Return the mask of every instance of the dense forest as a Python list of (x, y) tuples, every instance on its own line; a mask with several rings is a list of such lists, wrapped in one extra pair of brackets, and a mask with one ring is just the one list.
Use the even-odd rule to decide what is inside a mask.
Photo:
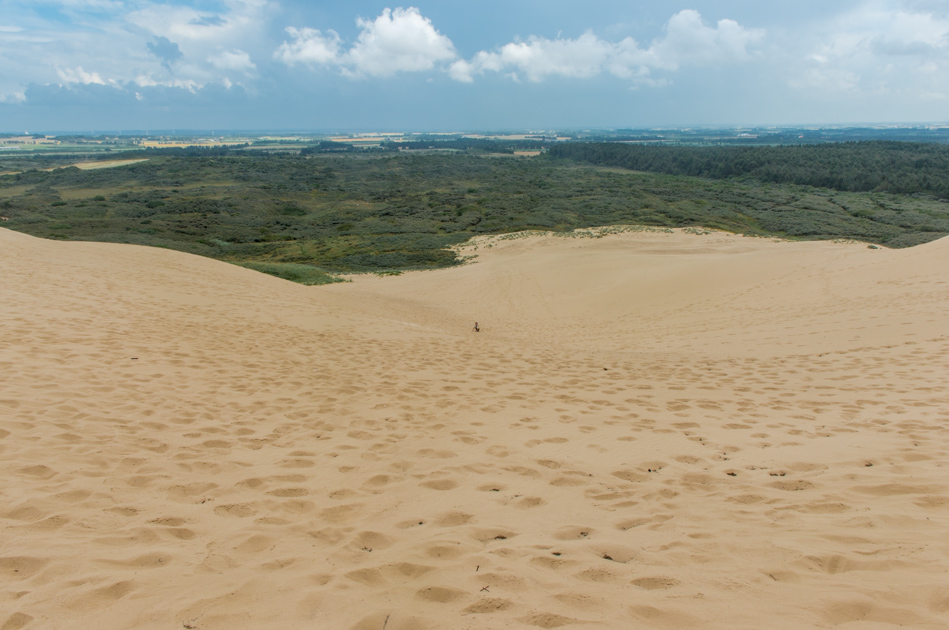
[(949, 146), (943, 144), (882, 141), (868, 141), (791, 146), (744, 147), (728, 146), (703, 147), (687, 146), (657, 146), (617, 143), (566, 143), (554, 145), (550, 150), (550, 156), (592, 165), (618, 167), (638, 171), (719, 179), (743, 178), (772, 183), (788, 183), (843, 191), (884, 192), (907, 194), (922, 193), (949, 200)]
[(491, 153), (512, 154), (518, 150), (532, 150), (539, 151), (545, 147), (545, 143), (538, 140), (506, 140), (500, 141), (492, 139), (474, 138), (451, 138), (447, 139), (417, 140), (392, 140), (386, 141), (375, 147), (367, 148), (360, 148), (348, 143), (324, 140), (306, 147), (300, 151), (301, 155), (311, 155), (325, 153), (348, 153), (367, 152), (371, 153), (394, 152), (410, 150), (419, 151), (435, 150), (444, 151), (462, 151), (472, 153)]
[[(462, 262), (449, 247), (478, 234), (494, 234), (529, 229), (564, 231), (578, 228), (620, 224), (665, 227), (702, 226), (753, 235), (806, 239), (854, 239), (895, 247), (908, 247), (949, 234), (949, 205), (931, 197), (872, 192), (848, 192), (803, 186), (648, 173), (578, 165), (564, 156), (524, 158), (456, 153), (322, 154), (310, 155), (175, 151), (133, 154), (147, 160), (92, 171), (71, 167), (42, 170), (36, 168), (0, 176), (0, 214), (2, 226), (46, 238), (134, 243), (171, 248), (250, 266), (265, 272), (307, 282), (326, 281), (325, 272), (373, 272), (444, 267)], [(888, 145), (876, 145), (881, 163), (890, 159)], [(604, 156), (626, 145), (603, 145)], [(789, 170), (802, 163), (789, 160)], [(597, 149), (577, 144), (582, 151)], [(922, 173), (934, 172), (921, 164)]]

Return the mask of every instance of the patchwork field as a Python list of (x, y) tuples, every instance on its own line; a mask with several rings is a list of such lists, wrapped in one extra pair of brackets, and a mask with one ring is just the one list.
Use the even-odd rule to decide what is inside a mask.
[(2, 630), (53, 628), (328, 628), (390, 630), (457, 628), (944, 628), (949, 617), (949, 392), (949, 239), (894, 251), (850, 243), (788, 242), (723, 233), (627, 232), (596, 238), (537, 236), (478, 237), (458, 249), (469, 265), (392, 277), (356, 276), (354, 282), (309, 288), (199, 256), (136, 245), (50, 241), (0, 229), (0, 609)]

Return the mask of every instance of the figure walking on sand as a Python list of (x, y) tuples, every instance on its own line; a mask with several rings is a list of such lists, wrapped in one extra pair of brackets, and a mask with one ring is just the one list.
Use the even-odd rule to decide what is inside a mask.
[(474, 323), (473, 332), (480, 332), (480, 328), (478, 323), (477, 321)]

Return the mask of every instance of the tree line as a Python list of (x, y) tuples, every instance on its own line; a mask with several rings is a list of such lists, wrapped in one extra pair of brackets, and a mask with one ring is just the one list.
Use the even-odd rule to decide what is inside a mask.
[(925, 194), (949, 200), (949, 146), (940, 144), (884, 141), (864, 141), (813, 145), (750, 147), (724, 146), (703, 147), (687, 146), (655, 146), (609, 142), (597, 143), (568, 143), (555, 145), (548, 151), (551, 157), (599, 166), (619, 167), (631, 170), (718, 179), (742, 178), (771, 183), (794, 184), (852, 192), (884, 192), (902, 194)]

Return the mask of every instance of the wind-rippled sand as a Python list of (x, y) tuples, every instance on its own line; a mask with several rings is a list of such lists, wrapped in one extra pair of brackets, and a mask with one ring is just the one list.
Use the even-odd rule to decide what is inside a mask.
[(226, 264), (165, 250), (111, 244), (50, 242), (0, 229), (0, 630), (63, 628), (331, 628), (373, 630), (464, 628), (945, 628), (949, 620), (949, 243), (947, 239), (906, 250), (869, 249), (861, 244), (775, 242), (720, 234), (630, 233), (599, 238), (480, 239), (463, 253), (479, 257), (462, 268), (306, 288)]

